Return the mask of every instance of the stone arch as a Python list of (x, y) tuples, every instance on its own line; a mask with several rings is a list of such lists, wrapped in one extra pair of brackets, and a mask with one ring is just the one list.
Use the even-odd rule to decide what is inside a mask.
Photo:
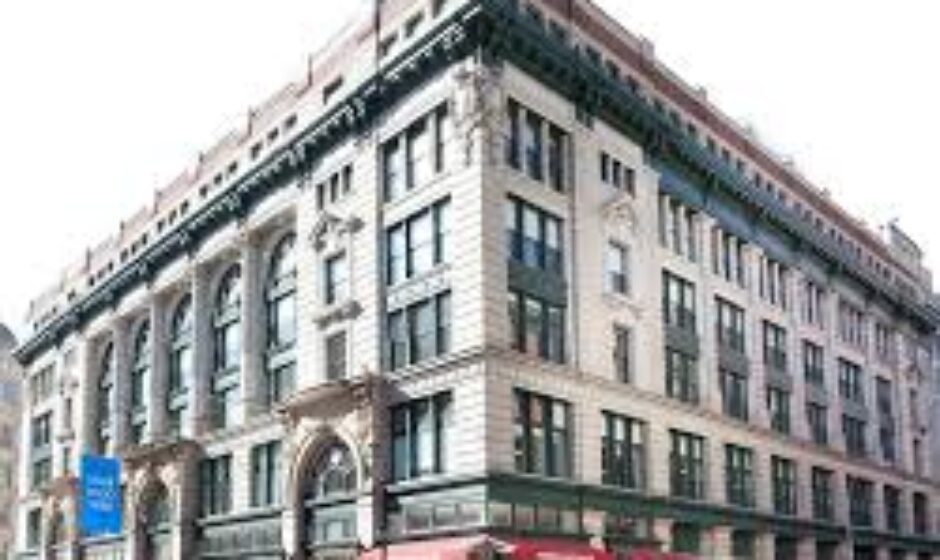
[(315, 425), (309, 421), (302, 421), (294, 447), (295, 452), (287, 476), (287, 488), (286, 499), (293, 522), (286, 526), (284, 538), (301, 557), (308, 540), (307, 524), (310, 513), (305, 502), (317, 468), (332, 450), (341, 448), (348, 452), (353, 471), (354, 480), (350, 494), (350, 499), (360, 494), (365, 484), (363, 456), (355, 438), (340, 427), (323, 423)]

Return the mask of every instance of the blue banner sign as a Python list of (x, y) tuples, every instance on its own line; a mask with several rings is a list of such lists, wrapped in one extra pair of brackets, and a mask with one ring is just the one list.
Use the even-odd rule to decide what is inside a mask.
[(122, 533), (122, 510), (120, 464), (118, 459), (86, 455), (82, 457), (80, 477), (80, 522), (82, 534), (86, 536), (96, 536)]

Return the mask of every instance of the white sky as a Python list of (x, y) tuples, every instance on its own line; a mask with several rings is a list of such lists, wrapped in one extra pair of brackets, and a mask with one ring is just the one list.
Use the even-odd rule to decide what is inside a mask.
[[(61, 268), (117, 229), (119, 222), (137, 210), (245, 114), (304, 67), (305, 56), (324, 43), (365, 0), (163, 0), (159, 2), (128, 2), (124, 0), (32, 0), (0, 3), (0, 320), (24, 336), (23, 320), (29, 299), (56, 280)], [(940, 3), (927, 0), (884, 2), (849, 0), (762, 0), (595, 0), (630, 29), (655, 41), (658, 55), (691, 83), (705, 85), (711, 98), (730, 115), (752, 125), (776, 149), (795, 158), (799, 167), (847, 208), (874, 225), (896, 218), (927, 252), (932, 267), (940, 271), (940, 198), (932, 166), (940, 122), (940, 84), (936, 58), (940, 51)]]

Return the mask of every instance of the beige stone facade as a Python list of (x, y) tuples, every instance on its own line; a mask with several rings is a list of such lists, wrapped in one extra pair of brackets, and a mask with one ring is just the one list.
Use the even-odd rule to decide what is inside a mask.
[[(468, 534), (483, 555), (510, 553), (522, 538), (580, 543), (614, 553), (653, 547), (715, 558), (928, 558), (940, 556), (937, 482), (930, 478), (930, 367), (925, 338), (935, 326), (917, 314), (930, 288), (928, 270), (854, 226), (838, 230), (877, 272), (854, 273), (815, 245), (821, 242), (752, 202), (719, 190), (722, 179), (686, 174), (655, 134), (639, 138), (611, 109), (571, 99), (545, 72), (518, 57), (540, 54), (529, 42), (580, 44), (581, 62), (635, 76), (650, 105), (684, 97), (684, 85), (652, 60), (638, 69), (632, 56), (651, 55), (589, 3), (577, 1), (567, 21), (554, 3), (428, 1), (388, 1), (317, 56), (309, 74), (254, 113), (247, 129), (234, 134), (78, 268), (33, 308), (35, 334), (19, 350), (32, 392), (22, 416), (16, 548), (23, 558), (349, 558), (418, 541), (442, 546)], [(79, 461), (84, 454), (118, 457), (124, 478), (122, 534), (89, 538), (78, 530)], [(846, 225), (843, 212), (790, 177), (774, 186), (774, 198)], [(679, 127), (704, 145), (730, 135), (729, 145), (747, 142), (713, 107)], [(766, 153), (757, 145), (716, 165), (771, 177), (783, 168), (765, 169)], [(884, 269), (914, 291), (913, 304), (867, 283)], [(739, 321), (719, 316), (719, 299), (740, 311)], [(514, 30), (484, 41), (485, 31), (508, 21)], [(827, 420), (815, 432), (807, 417), (810, 404)], [(741, 398), (733, 401), (728, 372), (736, 373)], [(730, 461), (731, 446), (744, 450), (745, 466)], [(822, 353), (818, 363), (806, 357), (808, 343)]]

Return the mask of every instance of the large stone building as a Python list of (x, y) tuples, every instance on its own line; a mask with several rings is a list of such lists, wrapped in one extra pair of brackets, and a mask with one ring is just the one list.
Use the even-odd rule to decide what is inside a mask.
[[(869, 231), (654, 58), (653, 49), (585, 0), (385, 0), (312, 59), (308, 73), (252, 112), (247, 125), (229, 135), (108, 240), (91, 250), (32, 306), (33, 334), (18, 350), (31, 387), (23, 418), (17, 548), (22, 558), (531, 558), (541, 551), (563, 558), (609, 558), (608, 552), (657, 548), (717, 558), (939, 558), (940, 495), (929, 464), (930, 339), (940, 316), (930, 303), (931, 281), (916, 246), (894, 227), (884, 236)], [(83, 454), (117, 456), (122, 463), (124, 527), (120, 534), (86, 539), (77, 528), (78, 461)]]
[(18, 444), (17, 439), (17, 430), (21, 421), (20, 392), (21, 375), (19, 365), (13, 357), (17, 342), (11, 331), (4, 325), (0, 323), (0, 560), (7, 560), (13, 558), (14, 546), (14, 536), (13, 525), (15, 521), (14, 511), (17, 495), (15, 484), (16, 477)]

